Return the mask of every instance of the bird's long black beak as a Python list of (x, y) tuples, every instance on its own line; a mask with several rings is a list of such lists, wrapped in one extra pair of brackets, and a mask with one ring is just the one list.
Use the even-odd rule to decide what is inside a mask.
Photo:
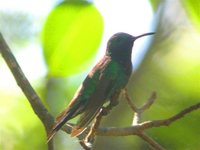
[(135, 40), (144, 36), (152, 35), (156, 33), (154, 32), (149, 32), (151, 33), (147, 33), (134, 37), (134, 41)]

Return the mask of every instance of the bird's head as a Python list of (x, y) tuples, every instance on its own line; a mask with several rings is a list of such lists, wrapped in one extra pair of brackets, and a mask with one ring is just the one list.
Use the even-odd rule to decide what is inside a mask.
[(121, 32), (114, 34), (109, 40), (107, 44), (106, 55), (108, 55), (114, 58), (122, 57), (126, 58), (129, 57), (131, 58), (132, 49), (134, 41), (139, 38), (145, 36), (154, 34), (153, 32), (149, 33), (147, 33), (137, 36), (133, 36), (129, 34)]

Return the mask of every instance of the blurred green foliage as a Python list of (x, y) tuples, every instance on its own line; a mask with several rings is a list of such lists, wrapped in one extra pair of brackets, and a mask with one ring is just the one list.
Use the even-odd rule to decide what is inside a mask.
[(25, 97), (17, 96), (13, 94), (7, 93), (4, 90), (4, 93), (1, 93), (0, 98), (1, 98), (0, 103), (0, 116), (1, 120), (0, 121), (1, 125), (0, 132), (0, 149), (3, 150), (23, 150), (28, 149), (32, 150), (39, 149), (46, 149), (45, 141), (45, 132), (44, 128), (42, 124), (38, 118), (33, 112), (31, 107), (29, 103), (26, 99)]
[(183, 4), (187, 14), (188, 14), (188, 15), (194, 26), (196, 26), (196, 30), (197, 28), (199, 32), (200, 30), (200, 12), (199, 7), (200, 9), (200, 4), (198, 0), (182, 0)]
[[(144, 113), (143, 120), (164, 119), (197, 102), (200, 100), (200, 53), (199, 49), (200, 45), (199, 26), (200, 22), (199, 18), (199, 4), (197, 0), (174, 0), (173, 3), (169, 0), (150, 0), (156, 15), (154, 24), (156, 29), (156, 34), (143, 60), (138, 69), (134, 71), (128, 85), (128, 91), (133, 100), (136, 105), (141, 105), (150, 95), (152, 91), (157, 91), (158, 98), (151, 108)], [(50, 111), (54, 114), (58, 114), (67, 104), (73, 95), (75, 90), (83, 79), (85, 75), (88, 66), (96, 53), (102, 37), (103, 29), (103, 19), (101, 15), (92, 3), (77, 0), (75, 1), (67, 1), (55, 7), (48, 16), (42, 32), (42, 44), (44, 52), (44, 59), (47, 65), (48, 72), (46, 77), (40, 86), (40, 90)], [(10, 92), (0, 91), (0, 122), (1, 126), (0, 131), (0, 149), (5, 150), (46, 149), (45, 132), (41, 123), (32, 110), (25, 98), (18, 94)], [(155, 128), (148, 130), (148, 134), (167, 149), (180, 150), (195, 150), (200, 147), (199, 138), (200, 131), (199, 122), (199, 110), (192, 113), (168, 127)], [(95, 150), (108, 150), (128, 149), (148, 150), (149, 148), (147, 144), (136, 136), (131, 136), (127, 137), (98, 137), (95, 146)], [(122, 97), (119, 106), (114, 109), (110, 115), (103, 120), (102, 126), (131, 126), (133, 112)], [(56, 136), (56, 149), (81, 149), (76, 139), (71, 138), (60, 131)], [(22, 33), (17, 35), (28, 38), (28, 34)]]

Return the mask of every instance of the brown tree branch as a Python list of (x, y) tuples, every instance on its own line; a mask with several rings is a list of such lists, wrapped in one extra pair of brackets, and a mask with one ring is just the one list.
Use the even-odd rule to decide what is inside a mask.
[(50, 114), (46, 108), (44, 106), (41, 100), (25, 76), (22, 70), (16, 60), (10, 49), (3, 38), (1, 34), (0, 35), (0, 51), (2, 55), (2, 56), (6, 62), (12, 73), (18, 85), (22, 90), (25, 95), (29, 101), (36, 115), (37, 115), (47, 128), (49, 130), (54, 122), (54, 119)]
[[(135, 126), (139, 125), (141, 121), (142, 113), (146, 110), (150, 108), (150, 107), (154, 102), (156, 98), (156, 94), (154, 91), (148, 100), (143, 104), (144, 105), (139, 108), (135, 106), (132, 102), (130, 97), (129, 96), (127, 92), (127, 90), (125, 90), (125, 94), (124, 92), (127, 101), (131, 108), (135, 107), (134, 108), (134, 114), (133, 121), (132, 125)], [(150, 137), (143, 132), (145, 131), (139, 130), (137, 135), (149, 144), (150, 148), (154, 150), (164, 150), (164, 148), (158, 143)]]
[(197, 103), (184, 109), (178, 113), (174, 115), (167, 119), (160, 120), (150, 121), (145, 122), (140, 124), (141, 126), (142, 131), (144, 129), (148, 129), (153, 127), (168, 126), (174, 122), (182, 118), (186, 115), (196, 110), (200, 109), (200, 102), (198, 103)]
[(162, 146), (157, 143), (157, 142), (147, 135), (145, 133), (141, 132), (141, 133), (137, 135), (149, 144), (151, 149), (156, 150), (165, 150)]
[(149, 98), (146, 102), (146, 104), (145, 102), (143, 106), (139, 108), (140, 112), (144, 112), (145, 110), (149, 109), (152, 104), (153, 104), (156, 99), (156, 92), (152, 92), (151, 96)]
[[(25, 95), (29, 101), (35, 113), (40, 119), (45, 127), (46, 131), (48, 132), (51, 128), (54, 122), (54, 120), (53, 115), (52, 117), (46, 108), (45, 108), (41, 101), (41, 100), (25, 76), (22, 70), (16, 60), (9, 47), (5, 41), (3, 37), (0, 32), (0, 51), (3, 57), (11, 71), (18, 85), (22, 90)], [(50, 142), (49, 145), (49, 149), (53, 150), (53, 143)]]
[(178, 120), (183, 118), (186, 115), (196, 110), (200, 109), (200, 103), (197, 103), (193, 105), (184, 109), (178, 113), (169, 118), (161, 120), (146, 121), (134, 126), (125, 127), (121, 128), (113, 127), (99, 128), (96, 133), (96, 135), (103, 136), (120, 136), (137, 135), (138, 133), (138, 132), (142, 131), (155, 127), (168, 126), (174, 122)]
[(137, 111), (138, 108), (133, 104), (131, 99), (128, 94), (127, 89), (124, 89), (123, 93), (129, 105), (133, 112), (137, 112), (138, 110)]

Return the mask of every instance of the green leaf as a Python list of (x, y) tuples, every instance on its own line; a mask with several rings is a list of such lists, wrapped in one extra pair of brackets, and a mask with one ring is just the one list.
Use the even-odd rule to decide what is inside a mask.
[(68, 76), (83, 70), (89, 63), (93, 57), (100, 43), (102, 35), (103, 29), (103, 20), (101, 15), (98, 11), (93, 4), (83, 1), (79, 1), (70, 1), (64, 2), (59, 5), (55, 8), (53, 10), (49, 15), (46, 21), (42, 34), (42, 38), (44, 53), (45, 60), (48, 67), (49, 75), (54, 76)]
[(182, 0), (182, 2), (186, 11), (186, 12), (194, 25), (196, 26), (199, 31), (200, 31), (200, 5), (199, 0)]

